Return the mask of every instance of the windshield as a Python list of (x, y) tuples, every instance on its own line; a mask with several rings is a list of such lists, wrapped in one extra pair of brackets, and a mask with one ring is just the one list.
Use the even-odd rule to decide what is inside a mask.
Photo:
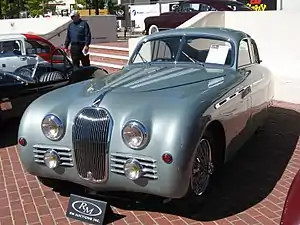
[(171, 37), (167, 37), (150, 40), (142, 44), (138, 51), (134, 54), (130, 63), (132, 64), (139, 63), (171, 62), (172, 63), (192, 63), (204, 65), (207, 64), (214, 64), (231, 66), (233, 63), (232, 48), (232, 44), (226, 41), (217, 39), (203, 37), (187, 36), (184, 37), (180, 36), (173, 36)]

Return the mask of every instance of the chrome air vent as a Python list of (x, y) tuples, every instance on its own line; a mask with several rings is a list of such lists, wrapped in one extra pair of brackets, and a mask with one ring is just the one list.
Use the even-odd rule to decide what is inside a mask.
[(133, 155), (129, 154), (117, 153), (111, 153), (111, 160), (110, 158), (111, 163), (110, 167), (111, 172), (116, 173), (124, 176), (124, 172), (123, 167), (125, 163), (128, 159), (134, 159), (139, 161), (139, 162), (142, 166), (144, 170), (144, 175), (141, 177), (148, 178), (154, 180), (158, 179), (157, 169), (156, 160), (146, 156)]
[(60, 166), (70, 167), (74, 167), (73, 162), (71, 151), (71, 149), (64, 147), (48, 145), (37, 144), (33, 146), (34, 150), (33, 149), (34, 156), (34, 160), (35, 162), (40, 164), (44, 164), (44, 155), (47, 150), (52, 149), (56, 151), (60, 157), (61, 162)]

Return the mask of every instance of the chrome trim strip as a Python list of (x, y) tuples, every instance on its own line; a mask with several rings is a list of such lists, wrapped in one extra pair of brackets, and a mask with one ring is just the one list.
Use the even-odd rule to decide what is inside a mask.
[(35, 144), (34, 146), (33, 144), (34, 162), (41, 164), (44, 164), (44, 154), (45, 154), (47, 150), (51, 149), (55, 150), (58, 154), (61, 160), (60, 166), (71, 167), (73, 167), (73, 160), (71, 150), (70, 148), (54, 145)]
[(226, 105), (224, 104), (228, 102), (239, 95), (248, 88), (252, 86), (253, 85), (249, 85), (247, 86), (246, 86), (240, 89), (236, 89), (236, 92), (231, 95), (230, 96), (225, 98), (221, 100), (216, 104), (215, 105), (215, 109), (219, 109), (221, 106)]
[(156, 163), (157, 161), (150, 157), (146, 156), (124, 153), (110, 153), (111, 157), (110, 162), (111, 160), (110, 167), (110, 171), (114, 173), (116, 173), (120, 175), (125, 175), (124, 172), (124, 165), (128, 159), (134, 159), (138, 161), (141, 165), (143, 168), (143, 174), (142, 178), (148, 178), (154, 180), (158, 179), (158, 174), (157, 167)]

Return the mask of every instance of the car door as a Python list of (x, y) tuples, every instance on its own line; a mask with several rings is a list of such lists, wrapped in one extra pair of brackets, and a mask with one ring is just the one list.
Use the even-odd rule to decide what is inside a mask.
[(238, 76), (240, 76), (240, 81), (233, 91), (235, 93), (235, 97), (230, 100), (230, 107), (227, 112), (223, 112), (227, 115), (231, 114), (232, 118), (228, 122), (228, 128), (229, 126), (228, 134), (230, 134), (230, 145), (229, 149), (230, 155), (239, 149), (248, 139), (251, 135), (251, 122), (252, 94), (252, 83), (254, 82), (253, 75), (253, 64), (251, 58), (251, 49), (249, 48), (248, 39), (244, 39), (240, 41), (238, 48), (237, 61), (237, 68)]
[(269, 105), (269, 101), (271, 97), (270, 94), (270, 85), (272, 85), (271, 80), (271, 72), (264, 67), (260, 65), (261, 62), (256, 42), (250, 38), (249, 41), (249, 45), (251, 50), (252, 66), (252, 82), (251, 86), (252, 106), (252, 130), (256, 130), (260, 125), (261, 127), (267, 115), (267, 110)]
[(25, 56), (25, 52), (21, 50), (23, 50), (23, 43), (24, 43), (22, 39), (5, 39), (0, 41), (0, 70), (2, 71), (13, 72), (20, 67), (28, 65), (27, 57)]

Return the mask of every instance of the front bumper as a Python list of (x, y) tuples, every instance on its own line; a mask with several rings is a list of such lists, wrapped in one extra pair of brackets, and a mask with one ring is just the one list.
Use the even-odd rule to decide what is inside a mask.
[[(106, 171), (107, 175), (106, 179), (100, 182), (94, 182), (80, 177), (78, 172), (75, 158), (72, 150), (68, 148), (55, 146), (43, 145), (38, 146), (30, 147), (29, 146), (25, 147), (19, 146), (20, 155), (21, 161), (24, 167), (30, 174), (41, 177), (69, 181), (86, 187), (96, 191), (116, 191), (137, 192), (156, 195), (168, 198), (182, 198), (187, 192), (189, 184), (189, 174), (186, 168), (186, 166), (181, 169), (175, 158), (173, 164), (166, 164), (160, 159), (155, 159), (147, 156), (136, 154), (130, 154), (122, 152), (112, 152), (107, 154), (107, 160)], [(133, 181), (128, 179), (124, 174), (123, 169), (124, 162), (129, 158), (134, 158), (140, 162), (146, 170), (143, 176), (137, 180)], [(43, 161), (43, 151), (42, 146), (44, 149), (55, 148), (57, 149), (61, 157), (61, 166), (54, 169), (47, 168)]]

